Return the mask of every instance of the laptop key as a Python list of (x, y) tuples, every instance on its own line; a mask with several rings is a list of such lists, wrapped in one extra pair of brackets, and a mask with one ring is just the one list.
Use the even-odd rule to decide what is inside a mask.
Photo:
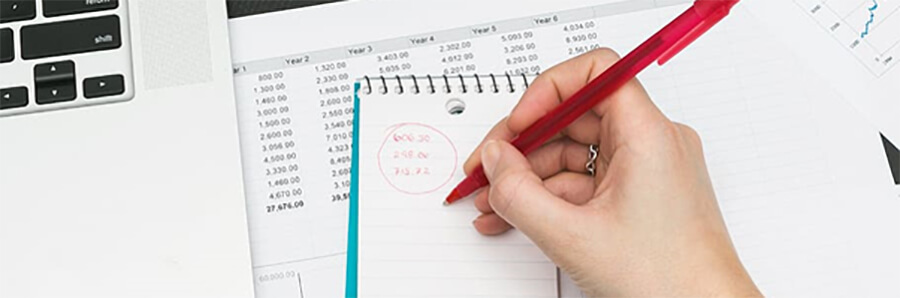
[(107, 96), (116, 95), (124, 93), (124, 77), (121, 75), (110, 75), (106, 76), (84, 79), (83, 86), (84, 97), (88, 99)]
[(64, 55), (115, 49), (119, 48), (122, 43), (121, 38), (119, 17), (115, 15), (99, 17), (21, 27), (21, 52), (22, 58), (27, 60)]
[(43, 0), (43, 13), (45, 17), (50, 17), (88, 12), (104, 10), (110, 9), (114, 9), (118, 7), (118, 0), (72, 0), (68, 1), (62, 0)]
[(73, 61), (60, 61), (58, 62), (48, 63), (36, 65), (34, 68), (34, 75), (35, 85), (50, 84), (62, 81), (75, 81), (75, 65)]
[(16, 87), (14, 88), (0, 89), (0, 110), (24, 107), (28, 104), (28, 91), (26, 87)]
[(36, 14), (35, 9), (35, 0), (0, 0), (0, 23), (12, 22), (14, 21), (29, 20), (35, 18)]
[(75, 66), (73, 61), (62, 61), (51, 63), (41, 64), (34, 66), (35, 92), (35, 101), (39, 104), (44, 104), (75, 100), (76, 97), (75, 80)]
[(37, 87), (36, 94), (36, 102), (39, 104), (46, 104), (62, 102), (74, 100), (76, 96), (75, 86), (74, 83), (64, 83), (60, 84), (48, 85)]
[(4, 63), (9, 62), (14, 60), (13, 37), (13, 33), (11, 29), (7, 28), (2, 28), (0, 31), (0, 63)]

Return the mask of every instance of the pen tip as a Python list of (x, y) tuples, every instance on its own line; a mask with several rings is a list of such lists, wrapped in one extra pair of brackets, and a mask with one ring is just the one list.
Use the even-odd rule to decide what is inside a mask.
[(455, 201), (459, 200), (461, 197), (458, 190), (454, 189), (447, 197), (443, 203), (444, 206), (448, 206), (449, 205)]

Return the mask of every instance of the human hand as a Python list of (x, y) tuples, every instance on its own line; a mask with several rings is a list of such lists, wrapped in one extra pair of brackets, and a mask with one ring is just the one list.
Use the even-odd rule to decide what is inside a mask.
[[(600, 74), (619, 58), (612, 50), (600, 49), (569, 60), (545, 72), (534, 81), (510, 115), (495, 126), (465, 164), (467, 174), (482, 162), (491, 185), (476, 195), (474, 206), (483, 213), (472, 223), (479, 232), (486, 235), (500, 234), (514, 227), (522, 231), (551, 259), (572, 277), (576, 284), (590, 296), (680, 296), (717, 295), (760, 296), (759, 292), (740, 262), (724, 224), (707, 171), (698, 134), (688, 126), (670, 122), (653, 103), (638, 81), (633, 80), (577, 120), (560, 134), (526, 157), (507, 142)], [(596, 176), (590, 176), (586, 169), (589, 144), (599, 144), (599, 156), (596, 161)]]

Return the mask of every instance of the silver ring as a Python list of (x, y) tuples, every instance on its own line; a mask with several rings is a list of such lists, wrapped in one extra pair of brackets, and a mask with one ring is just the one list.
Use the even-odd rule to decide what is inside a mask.
[(599, 149), (598, 145), (592, 144), (589, 147), (588, 157), (588, 161), (585, 165), (585, 169), (589, 172), (591, 176), (595, 176), (596, 174), (595, 166), (596, 160), (599, 154)]

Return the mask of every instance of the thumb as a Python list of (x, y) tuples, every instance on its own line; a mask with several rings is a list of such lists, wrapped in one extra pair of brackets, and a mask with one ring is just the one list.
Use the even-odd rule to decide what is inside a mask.
[(544, 187), (543, 182), (533, 171), (529, 162), (517, 149), (506, 141), (487, 141), (482, 151), (482, 161), (486, 175), (491, 184), (489, 194), (489, 203), (495, 212), (512, 225), (523, 232), (540, 246), (548, 243), (560, 243), (551, 238), (561, 234), (560, 227), (569, 227), (563, 222), (571, 219), (575, 207), (564, 200), (554, 195)]

